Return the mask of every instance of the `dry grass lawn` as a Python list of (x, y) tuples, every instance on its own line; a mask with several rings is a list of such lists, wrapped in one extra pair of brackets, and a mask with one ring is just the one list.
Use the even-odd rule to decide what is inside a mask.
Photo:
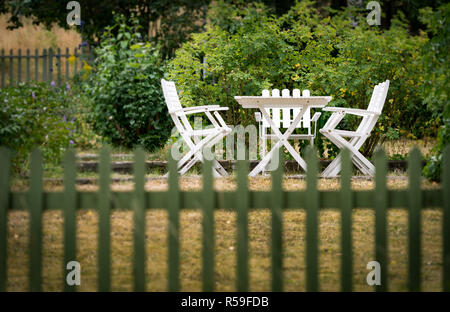
[[(284, 211), (284, 275), (286, 291), (305, 291), (305, 213), (301, 211)], [(112, 290), (117, 291), (131, 291), (133, 286), (132, 271), (133, 242), (132, 237), (132, 211), (114, 211), (111, 216), (112, 228)], [(249, 220), (250, 246), (250, 274), (252, 291), (270, 291), (270, 210), (250, 211)], [(181, 214), (181, 286), (183, 291), (201, 291), (201, 211), (183, 210)], [(340, 215), (338, 210), (320, 211), (320, 290), (325, 291), (338, 291), (340, 286)], [(147, 211), (147, 288), (151, 291), (165, 291), (167, 287), (167, 213), (162, 210)], [(235, 212), (219, 211), (215, 213), (216, 226), (216, 262), (215, 271), (216, 291), (235, 291), (236, 245)], [(63, 220), (61, 211), (48, 211), (44, 213), (43, 261), (44, 291), (61, 291), (63, 279)], [(28, 274), (28, 213), (19, 211), (9, 213), (8, 291), (26, 291)], [(389, 254), (389, 290), (407, 291), (408, 252), (407, 248), (408, 216), (405, 210), (390, 210), (388, 216)], [(441, 210), (427, 210), (422, 213), (423, 290), (439, 291), (441, 283)], [(371, 287), (366, 284), (367, 262), (374, 260), (374, 212), (369, 209), (356, 209), (353, 214), (354, 287), (356, 291), (372, 291)], [(93, 211), (79, 211), (77, 215), (78, 260), (81, 264), (81, 291), (95, 291), (97, 286), (97, 214)], [(183, 190), (201, 190), (201, 178), (187, 177), (179, 179)], [(250, 178), (250, 189), (270, 190), (270, 178)], [(236, 186), (233, 178), (216, 180), (215, 188), (219, 190), (233, 190)], [(305, 181), (297, 179), (284, 179), (284, 189), (305, 189)], [(373, 180), (353, 179), (352, 184), (353, 189), (369, 189), (373, 187)], [(167, 190), (166, 179), (149, 181), (145, 188), (153, 190)], [(340, 184), (337, 180), (320, 180), (319, 189), (338, 189)], [(407, 188), (407, 179), (390, 178), (388, 182), (390, 188)], [(134, 187), (131, 182), (111, 186), (114, 190), (128, 191)], [(97, 186), (77, 186), (80, 190), (95, 191)], [(61, 186), (46, 185), (46, 190), (59, 191)], [(423, 188), (433, 188), (437, 186), (424, 182)]]
[(8, 54), (10, 49), (20, 49), (24, 50), (29, 49), (34, 53), (34, 49), (52, 48), (70, 48), (71, 51), (81, 43), (81, 36), (74, 30), (66, 30), (55, 25), (51, 30), (46, 30), (45, 27), (33, 25), (31, 20), (26, 18), (22, 19), (24, 26), (18, 29), (12, 30), (7, 30), (9, 15), (4, 14), (0, 16), (0, 48), (4, 49)]

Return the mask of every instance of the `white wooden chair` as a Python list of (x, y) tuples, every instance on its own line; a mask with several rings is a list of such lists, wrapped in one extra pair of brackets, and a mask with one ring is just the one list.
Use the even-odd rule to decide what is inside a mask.
[[(352, 160), (356, 167), (364, 174), (373, 176), (375, 172), (375, 166), (361, 154), (359, 150), (369, 136), (375, 125), (380, 115), (383, 108), (389, 87), (390, 80), (386, 81), (375, 86), (369, 105), (367, 110), (338, 107), (326, 107), (322, 110), (329, 111), (333, 112), (323, 128), (318, 131), (327, 137), (330, 141), (341, 149), (345, 148), (349, 149), (352, 155)], [(346, 114), (361, 116), (362, 120), (356, 131), (340, 130), (336, 128)], [(322, 177), (336, 177), (341, 170), (340, 153), (322, 173)]]
[[(181, 175), (187, 172), (195, 163), (199, 161), (203, 162), (203, 157), (202, 152), (205, 147), (210, 148), (225, 136), (230, 133), (232, 129), (227, 126), (218, 111), (228, 110), (228, 107), (221, 107), (218, 105), (211, 105), (182, 108), (174, 82), (162, 79), (161, 82), (163, 92), (170, 116), (174, 122), (176, 127), (190, 150), (178, 161), (179, 172)], [(186, 116), (194, 113), (204, 113), (212, 124), (213, 127), (208, 129), (194, 130)], [(216, 160), (213, 160), (213, 173), (215, 177), (228, 176), (227, 172), (224, 169)]]
[[(288, 139), (309, 140), (311, 145), (313, 145), (317, 129), (317, 122), (322, 113), (316, 112), (311, 119), (311, 109), (307, 108), (299, 123), (294, 127), (297, 129), (305, 129), (308, 133), (300, 134), (293, 134), (289, 135)], [(286, 129), (290, 127), (294, 120), (301, 110), (301, 108), (269, 108), (265, 110), (271, 117), (277, 127)], [(272, 139), (277, 140), (277, 135), (273, 133), (270, 133), (270, 125), (264, 116), (262, 116), (260, 112), (255, 113), (255, 118), (259, 126), (259, 135), (261, 142), (261, 157), (265, 156), (267, 152), (267, 140)], [(287, 89), (282, 89), (282, 97), (290, 97), (290, 91)], [(294, 89), (291, 97), (301, 97), (299, 89)], [(272, 91), (272, 97), (280, 97), (279, 90), (274, 88)], [(269, 90), (262, 90), (262, 97), (270, 97)], [(309, 90), (303, 90), (303, 97), (309, 97), (310, 95)], [(314, 128), (312, 131), (312, 123), (314, 123)]]

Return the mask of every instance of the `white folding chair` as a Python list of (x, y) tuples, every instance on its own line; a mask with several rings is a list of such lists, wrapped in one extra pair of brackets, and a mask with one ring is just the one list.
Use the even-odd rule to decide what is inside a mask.
[[(288, 139), (309, 140), (311, 145), (314, 145), (314, 140), (316, 136), (317, 126), (317, 122), (322, 113), (316, 112), (311, 119), (311, 109), (308, 107), (300, 121), (295, 127), (297, 129), (305, 129), (308, 133), (300, 134), (293, 134), (289, 135)], [(277, 128), (281, 128), (288, 129), (294, 121), (295, 117), (300, 113), (301, 108), (270, 108), (265, 110), (271, 116)], [(255, 118), (259, 126), (259, 135), (261, 142), (261, 157), (265, 156), (267, 152), (267, 140), (270, 139), (277, 140), (277, 135), (273, 133), (270, 133), (270, 127), (269, 123), (263, 115), (259, 112), (255, 112)], [(282, 91), (282, 97), (290, 97), (290, 92), (287, 88)], [(300, 89), (294, 89), (293, 92), (292, 97), (300, 97)], [(280, 97), (278, 89), (272, 89), (272, 97)], [(270, 97), (269, 90), (263, 90), (262, 95), (264, 97)], [(309, 98), (310, 95), (308, 90), (304, 90), (302, 95)], [(312, 123), (314, 123), (314, 128), (312, 131)]]
[[(322, 110), (329, 111), (333, 112), (323, 128), (318, 131), (327, 137), (330, 141), (341, 149), (345, 148), (349, 149), (352, 155), (352, 160), (356, 167), (364, 174), (373, 176), (375, 172), (375, 166), (361, 154), (359, 150), (369, 136), (375, 125), (380, 115), (383, 108), (389, 87), (390, 80), (386, 81), (375, 86), (369, 105), (367, 110), (347, 108), (337, 107), (326, 107)], [(336, 128), (346, 114), (361, 116), (362, 120), (356, 131), (340, 130)], [(322, 177), (336, 177), (339, 173), (341, 169), (341, 161), (340, 163), (341, 154), (339, 154), (322, 173)], [(344, 138), (349, 138), (348, 140)]]
[[(177, 129), (190, 150), (179, 160), (178, 165), (179, 173), (182, 175), (188, 171), (195, 163), (199, 161), (203, 162), (203, 157), (202, 152), (205, 147), (210, 148), (225, 136), (231, 132), (231, 128), (227, 126), (218, 111), (228, 110), (228, 107), (221, 107), (218, 105), (211, 105), (182, 108), (174, 82), (162, 79), (161, 82), (163, 92), (170, 116), (174, 122)], [(186, 116), (194, 113), (204, 113), (212, 124), (213, 128), (198, 130), (194, 130)], [(225, 176), (229, 176), (217, 160), (213, 160), (213, 173), (215, 177)]]

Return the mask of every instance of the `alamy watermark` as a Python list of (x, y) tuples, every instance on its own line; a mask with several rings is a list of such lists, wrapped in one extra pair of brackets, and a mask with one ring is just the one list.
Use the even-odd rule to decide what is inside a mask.
[(369, 286), (372, 286), (377, 285), (377, 286), (381, 285), (381, 266), (379, 262), (377, 261), (371, 261), (367, 263), (367, 269), (372, 271), (367, 274), (366, 281)]
[(377, 25), (377, 26), (381, 25), (381, 7), (379, 2), (377, 1), (371, 1), (367, 3), (366, 8), (367, 10), (371, 10), (371, 12), (367, 15), (366, 20), (369, 26)]
[(67, 285), (72, 286), (80, 286), (81, 284), (81, 266), (79, 262), (75, 261), (71, 261), (67, 263), (66, 268), (67, 270), (71, 270), (67, 273), (66, 280)]
[(81, 24), (81, 7), (79, 2), (77, 1), (70, 1), (69, 3), (68, 1), (66, 8), (67, 10), (71, 10), (68, 14), (66, 20), (69, 26), (71, 26), (75, 25), (80, 26)]

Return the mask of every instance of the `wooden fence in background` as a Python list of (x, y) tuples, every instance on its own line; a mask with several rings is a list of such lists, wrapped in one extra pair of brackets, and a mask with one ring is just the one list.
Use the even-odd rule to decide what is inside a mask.
[[(47, 209), (62, 209), (64, 217), (64, 264), (76, 259), (76, 209), (97, 210), (99, 217), (98, 257), (98, 291), (111, 291), (111, 236), (110, 217), (111, 209), (128, 209), (134, 212), (133, 242), (134, 248), (133, 268), (134, 290), (146, 291), (145, 210), (150, 209), (168, 209), (168, 291), (180, 291), (180, 209), (199, 209), (203, 210), (202, 233), (202, 283), (204, 291), (214, 291), (215, 241), (214, 209), (235, 210), (237, 221), (237, 277), (236, 290), (249, 292), (249, 251), (248, 213), (250, 209), (271, 209), (271, 286), (273, 291), (283, 291), (283, 209), (303, 209), (306, 213), (306, 290), (311, 291), (320, 291), (318, 262), (319, 230), (318, 210), (338, 208), (341, 214), (341, 291), (353, 291), (352, 210), (356, 208), (375, 209), (375, 260), (381, 264), (381, 285), (376, 287), (376, 291), (387, 291), (389, 283), (387, 275), (388, 269), (387, 211), (391, 208), (407, 209), (409, 213), (408, 230), (409, 291), (421, 291), (421, 254), (427, 251), (421, 247), (421, 209), (443, 209), (442, 286), (443, 291), (450, 291), (450, 147), (444, 153), (441, 189), (421, 189), (421, 156), (419, 150), (412, 150), (408, 164), (409, 186), (407, 190), (389, 190), (386, 185), (387, 168), (385, 155), (381, 150), (375, 154), (375, 190), (357, 191), (351, 189), (351, 165), (348, 151), (344, 151), (340, 191), (319, 191), (317, 187), (318, 167), (316, 154), (310, 151), (307, 155), (307, 186), (305, 191), (286, 191), (282, 189), (283, 165), (272, 173), (272, 191), (249, 191), (248, 186), (248, 161), (238, 161), (237, 191), (214, 191), (211, 162), (205, 162), (203, 173), (203, 191), (180, 191), (178, 175), (170, 174), (168, 180), (168, 191), (145, 191), (145, 152), (136, 149), (134, 163), (135, 190), (128, 192), (110, 192), (110, 151), (106, 147), (100, 153), (99, 192), (80, 192), (75, 190), (76, 167), (75, 154), (69, 150), (64, 159), (64, 192), (43, 192), (42, 154), (37, 150), (31, 154), (30, 190), (26, 192), (11, 192), (9, 188), (10, 157), (6, 149), (0, 149), (0, 291), (7, 291), (7, 232), (8, 210), (28, 210), (30, 215), (29, 266), (29, 291), (42, 291), (42, 212)], [(169, 173), (177, 172), (176, 161), (169, 160)], [(65, 291), (74, 291), (75, 287), (67, 286), (64, 278)], [(66, 271), (65, 266), (59, 269)]]
[[(20, 49), (15, 52), (11, 49), (7, 54), (3, 48), (0, 53), (0, 87), (15, 85), (20, 82), (27, 82), (32, 80), (41, 82), (54, 81), (59, 87), (79, 72), (83, 66), (81, 59), (88, 59), (91, 55), (87, 48), (75, 49), (71, 52), (67, 47), (63, 53), (59, 47), (55, 52), (52, 48), (40, 50), (35, 49), (33, 54), (28, 48), (25, 52)], [(72, 63), (68, 61), (71, 56), (75, 57)]]

